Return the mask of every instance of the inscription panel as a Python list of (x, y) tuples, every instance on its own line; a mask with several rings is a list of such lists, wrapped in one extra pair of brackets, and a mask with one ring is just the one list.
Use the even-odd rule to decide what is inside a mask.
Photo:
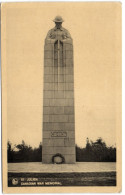
[(61, 131), (52, 131), (51, 133), (51, 137), (67, 137), (67, 132)]

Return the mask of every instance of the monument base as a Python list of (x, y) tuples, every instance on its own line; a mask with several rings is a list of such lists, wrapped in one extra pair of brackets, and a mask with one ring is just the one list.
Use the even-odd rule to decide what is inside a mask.
[(47, 173), (52, 173), (71, 172), (111, 172), (116, 171), (116, 163), (114, 162), (81, 162), (77, 162), (74, 164), (44, 164), (41, 162), (26, 162), (24, 163), (8, 163), (8, 172), (13, 172), (17, 173), (22, 172), (30, 172)]

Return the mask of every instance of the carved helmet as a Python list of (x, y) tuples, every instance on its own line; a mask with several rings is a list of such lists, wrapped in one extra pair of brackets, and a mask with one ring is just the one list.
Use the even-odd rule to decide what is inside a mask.
[(52, 21), (57, 22), (64, 22), (64, 21), (61, 16), (56, 16), (54, 20)]

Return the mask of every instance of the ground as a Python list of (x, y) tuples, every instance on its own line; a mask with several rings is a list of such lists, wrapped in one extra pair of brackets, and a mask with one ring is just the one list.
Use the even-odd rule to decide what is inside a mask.
[(59, 164), (61, 165), (53, 164), (31, 163), (9, 163), (8, 166), (8, 186), (12, 187), (16, 187), (21, 186), (21, 187), (28, 186), (77, 186), (116, 186), (116, 163), (109, 163), (87, 162), (80, 162), (82, 163), (70, 164)]

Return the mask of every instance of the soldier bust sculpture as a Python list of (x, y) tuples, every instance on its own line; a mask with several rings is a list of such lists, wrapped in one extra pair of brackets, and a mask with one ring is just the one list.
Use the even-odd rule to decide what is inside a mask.
[(48, 35), (47, 33), (46, 41), (49, 42), (49, 41), (54, 42), (57, 40), (59, 40), (63, 42), (68, 40), (72, 40), (71, 36), (67, 29), (63, 28), (62, 26), (62, 22), (64, 22), (64, 21), (61, 16), (56, 16), (54, 20), (53, 20), (55, 23), (55, 27), (53, 29), (49, 30)]
[(57, 16), (54, 20), (55, 24), (55, 27), (49, 31), (47, 35), (45, 40), (44, 51), (44, 81), (43, 104), (43, 135), (42, 158), (42, 163), (56, 163), (58, 164), (63, 163), (75, 163), (75, 128), (74, 105), (74, 77), (73, 54), (73, 43), (70, 33), (66, 29), (62, 27), (63, 20), (61, 16)]

